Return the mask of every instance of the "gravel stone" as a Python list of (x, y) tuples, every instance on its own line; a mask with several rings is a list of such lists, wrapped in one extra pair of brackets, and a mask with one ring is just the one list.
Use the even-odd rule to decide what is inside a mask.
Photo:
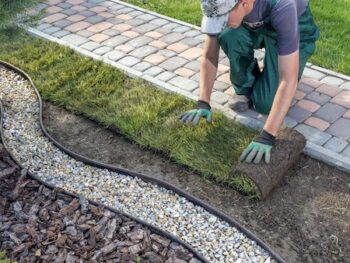
[[(140, 179), (113, 172), (106, 169), (100, 169), (85, 164), (72, 158), (59, 150), (42, 134), (39, 123), (39, 104), (33, 89), (27, 81), (13, 72), (1, 67), (0, 72), (0, 91), (1, 99), (11, 101), (4, 106), (4, 137), (8, 146), (22, 165), (48, 183), (53, 184), (70, 192), (74, 192), (118, 209), (162, 228), (188, 243), (211, 262), (257, 262), (261, 256), (265, 262), (270, 262), (270, 257), (267, 252), (234, 227), (207, 211), (203, 207), (197, 206), (185, 198), (180, 196), (173, 192), (157, 185), (145, 182)], [(173, 253), (179, 259), (189, 261), (188, 255), (183, 258), (183, 249), (171, 243), (169, 247), (169, 251), (165, 250), (160, 253)], [(107, 219), (96, 223), (96, 229), (105, 228), (108, 223), (108, 217), (102, 217)], [(67, 258), (67, 251), (61, 249), (56, 259)], [(103, 252), (95, 252), (94, 257), (96, 261), (103, 257)], [(129, 252), (136, 252), (143, 246), (135, 244)], [(124, 233), (130, 232), (131, 225), (124, 225)], [(69, 228), (70, 234), (74, 232), (73, 228)], [(122, 227), (118, 232), (122, 233)]]

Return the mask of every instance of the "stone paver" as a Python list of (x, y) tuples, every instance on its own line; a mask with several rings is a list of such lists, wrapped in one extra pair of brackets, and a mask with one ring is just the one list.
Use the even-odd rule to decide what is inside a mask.
[(101, 56), (112, 50), (112, 48), (107, 46), (102, 46), (94, 50), (94, 53)]
[(154, 54), (147, 56), (144, 60), (152, 64), (153, 65), (157, 65), (161, 63), (166, 60), (166, 57), (158, 54)]
[(184, 77), (188, 77), (186, 78), (190, 77), (195, 74), (195, 72), (189, 69), (182, 67), (183, 68), (179, 68), (174, 72), (178, 75)]
[(81, 21), (70, 25), (65, 28), (65, 30), (72, 32), (77, 32), (84, 29), (85, 29), (92, 25), (91, 24), (87, 22), (83, 21)]
[(342, 116), (345, 118), (346, 118), (350, 119), (350, 110), (349, 110)]
[(89, 42), (88, 42), (82, 45), (81, 44), (81, 48), (85, 49), (89, 51), (93, 51), (93, 50), (98, 48), (99, 46), (100, 48), (100, 44), (93, 41)]
[(88, 39), (74, 34), (70, 34), (68, 35), (67, 35), (63, 37), (62, 36), (62, 41), (63, 40), (74, 45), (79, 46), (89, 41)]
[(128, 38), (128, 37), (120, 35), (116, 35), (118, 36), (112, 37), (102, 43), (102, 44), (110, 47), (114, 47), (113, 48), (119, 45), (123, 44), (131, 39)]
[(138, 71), (143, 72), (149, 68), (153, 66), (149, 63), (145, 62), (141, 62), (133, 66), (133, 70), (134, 69)]
[(127, 56), (125, 57), (118, 62), (122, 64), (123, 64), (123, 65), (131, 67), (136, 64), (140, 62), (140, 59), (130, 56)]
[(350, 92), (350, 82), (347, 82), (343, 84), (339, 87), (342, 89), (349, 90)]
[(322, 131), (325, 131), (330, 125), (330, 123), (326, 121), (316, 117), (311, 117), (307, 119), (306, 119), (304, 123), (308, 125), (318, 129)]
[(173, 71), (182, 66), (188, 62), (187, 60), (180, 57), (173, 57), (171, 58), (170, 58), (161, 64), (160, 63), (160, 67), (161, 67), (167, 70), (172, 71)]
[(323, 105), (328, 102), (331, 98), (331, 96), (326, 95), (322, 93), (314, 91), (314, 92), (309, 93), (305, 98), (316, 103), (320, 105)]
[(331, 102), (336, 103), (345, 107), (349, 109), (350, 109), (350, 91), (346, 91), (348, 90), (344, 91), (343, 91), (338, 94), (332, 99), (331, 98)]
[(342, 154), (343, 154), (348, 157), (350, 157), (350, 145), (349, 145), (343, 150)]
[(312, 114), (311, 112), (306, 110), (299, 107), (292, 107), (289, 111), (287, 115), (288, 116), (296, 121), (301, 123), (302, 122), (311, 116)]
[(126, 56), (125, 55), (124, 53), (117, 50), (114, 50), (109, 52), (105, 54), (104, 53), (104, 57), (106, 57), (111, 60), (114, 61), (116, 61)]
[(95, 34), (90, 37), (89, 36), (89, 40), (99, 43), (100, 43), (110, 38), (110, 36), (100, 33), (99, 34)]
[(303, 124), (300, 124), (296, 126), (295, 129), (305, 136), (306, 139), (316, 144), (321, 145), (325, 144), (332, 136), (329, 134), (325, 132), (320, 131), (317, 129), (307, 125)]
[(51, 23), (55, 22), (59, 20), (61, 20), (67, 17), (67, 15), (60, 13), (56, 13), (58, 14), (53, 14), (44, 18), (43, 21), (47, 23)]
[(320, 105), (314, 102), (304, 99), (301, 100), (297, 103), (296, 104), (298, 107), (306, 110), (310, 112), (314, 112), (320, 108)]
[[(199, 95), (199, 74), (200, 64), (199, 59), (203, 51), (204, 34), (200, 32), (199, 28), (184, 24), (170, 18), (163, 17), (136, 9), (118, 2), (101, 0), (51, 0), (45, 4), (41, 4), (41, 9), (48, 7), (45, 16), (36, 29), (50, 36), (61, 39), (70, 44), (123, 65), (146, 76), (164, 82), (164, 87), (171, 85), (195, 95)], [(313, 153), (318, 152), (321, 160), (325, 160), (325, 152), (333, 152), (343, 156), (350, 157), (350, 92), (350, 81), (328, 71), (310, 65), (306, 67), (296, 92), (290, 109), (284, 122), (289, 127), (293, 127), (304, 134), (309, 141), (322, 146), (308, 151)], [(212, 101), (225, 107), (234, 94), (229, 73), (229, 60), (220, 49), (219, 58), (218, 73), (211, 96)], [(252, 127), (259, 127), (253, 123), (263, 121), (257, 113), (252, 111), (244, 116), (237, 115), (237, 119)], [(258, 60), (259, 65), (263, 65), (264, 50), (255, 50), (254, 55)]]
[(131, 55), (138, 58), (142, 59), (147, 56), (153, 53), (157, 52), (157, 49), (151, 46), (145, 46), (140, 48), (133, 50), (135, 51), (130, 52), (130, 56)]
[(348, 144), (348, 142), (342, 139), (336, 137), (332, 137), (324, 146), (325, 148), (333, 151), (337, 153), (341, 152)]
[(316, 91), (327, 95), (333, 97), (342, 91), (338, 86), (331, 85), (325, 84), (323, 84), (317, 88)]
[(334, 136), (340, 137), (341, 138), (345, 140), (349, 140), (350, 138), (350, 119), (340, 118), (331, 125), (326, 131), (328, 133)]
[(315, 112), (314, 116), (318, 117), (328, 122), (332, 123), (341, 117), (346, 111), (347, 110), (343, 107), (339, 105), (331, 103), (326, 103), (328, 104), (323, 105), (319, 110)]
[(338, 86), (342, 84), (343, 82), (344, 84), (344, 80), (340, 79), (341, 78), (330, 76), (328, 76), (324, 78), (319, 82), (323, 83), (327, 83), (326, 84)]
[(180, 77), (176, 77), (172, 79), (168, 82), (171, 84), (187, 91), (192, 91), (198, 87), (198, 83), (197, 82), (186, 78)]
[(113, 26), (114, 25), (108, 22), (103, 22), (96, 24), (86, 29), (92, 32), (97, 33), (101, 32)]
[(154, 77), (154, 76), (158, 75), (165, 70), (157, 66), (154, 66), (148, 69), (144, 72), (146, 75)]
[(314, 91), (313, 85), (312, 87), (311, 85), (301, 82), (298, 84), (298, 88), (296, 88), (300, 91), (306, 93), (304, 94), (308, 94)]

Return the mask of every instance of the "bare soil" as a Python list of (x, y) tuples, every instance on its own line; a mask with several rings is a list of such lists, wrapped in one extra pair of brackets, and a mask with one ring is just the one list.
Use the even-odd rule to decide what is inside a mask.
[(144, 149), (123, 138), (114, 132), (103, 128), (94, 122), (79, 116), (74, 115), (49, 103), (43, 103), (44, 123), (54, 138), (58, 140), (61, 144), (78, 153), (92, 159), (156, 177), (175, 185), (206, 202), (234, 218), (257, 235), (289, 262), (350, 262), (350, 174), (339, 170), (303, 155), (298, 163), (288, 171), (280, 184), (269, 196), (265, 201), (252, 200), (232, 189), (217, 185), (188, 170), (172, 162), (168, 158)]

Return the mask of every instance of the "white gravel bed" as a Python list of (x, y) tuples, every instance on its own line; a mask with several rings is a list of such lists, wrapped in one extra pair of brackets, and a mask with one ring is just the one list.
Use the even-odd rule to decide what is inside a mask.
[(175, 193), (162, 187), (145, 182), (139, 179), (123, 175), (103, 169), (96, 168), (77, 161), (58, 149), (45, 137), (40, 128), (39, 121), (39, 104), (35, 93), (29, 82), (14, 72), (0, 66), (0, 96), (4, 106), (4, 121), (3, 125), (6, 142), (17, 159), (30, 171), (35, 173), (41, 178), (49, 183), (63, 188), (68, 191), (80, 193), (91, 199), (116, 208), (155, 225), (173, 234), (188, 243), (200, 252), (211, 262), (256, 262), (260, 263), (273, 261), (267, 252), (235, 228), (207, 211)]

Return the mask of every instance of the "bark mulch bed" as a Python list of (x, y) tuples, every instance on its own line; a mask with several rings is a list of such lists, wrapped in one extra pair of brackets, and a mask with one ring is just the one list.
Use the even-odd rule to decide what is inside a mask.
[(148, 228), (122, 215), (113, 212), (103, 207), (99, 207), (89, 203), (84, 197), (75, 198), (63, 193), (58, 189), (51, 190), (35, 180), (28, 177), (25, 170), (19, 171), (4, 150), (0, 150), (0, 251), (5, 251), (11, 261), (26, 262), (143, 262), (160, 262), (175, 263), (189, 262), (194, 263), (201, 262), (183, 246), (153, 232)]

